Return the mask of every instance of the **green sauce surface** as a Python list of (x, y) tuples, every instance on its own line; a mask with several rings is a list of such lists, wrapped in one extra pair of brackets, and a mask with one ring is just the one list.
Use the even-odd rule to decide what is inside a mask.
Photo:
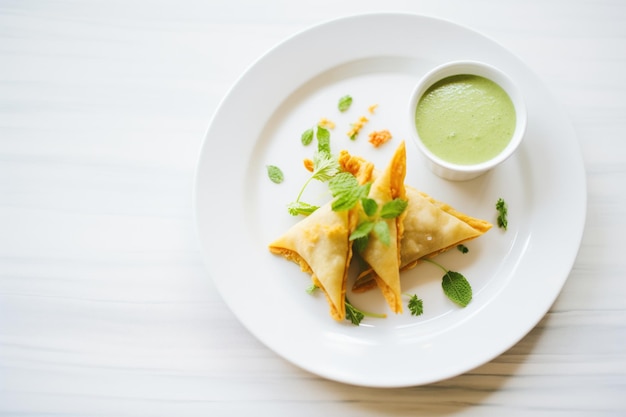
[(505, 91), (496, 83), (483, 77), (472, 75), (456, 75), (442, 79), (430, 87), (420, 99), (416, 108), (415, 116), (416, 128), (424, 145), (434, 154), (445, 161), (463, 165), (470, 165), (484, 162), (498, 155), (509, 143), (515, 129), (516, 115), (513, 103)]

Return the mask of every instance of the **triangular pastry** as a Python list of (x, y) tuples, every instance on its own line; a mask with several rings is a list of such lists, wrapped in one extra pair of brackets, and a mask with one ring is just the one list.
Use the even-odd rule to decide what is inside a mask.
[[(370, 234), (367, 245), (360, 254), (363, 259), (373, 270), (376, 283), (381, 290), (391, 310), (396, 313), (402, 313), (402, 305), (400, 283), (400, 256), (401, 240), (403, 232), (403, 220), (406, 214), (406, 210), (397, 218), (380, 220), (386, 222), (389, 230), (390, 240), (389, 245), (381, 241), (374, 233)], [(387, 167), (372, 183), (368, 197), (376, 201), (379, 209), (385, 204), (397, 198), (406, 200), (406, 196), (404, 183), (406, 171), (406, 151), (404, 142), (402, 142), (396, 151)]]
[(331, 316), (337, 320), (343, 320), (345, 316), (345, 299), (347, 273), (352, 254), (351, 247), (348, 211), (332, 211), (331, 203), (327, 203), (293, 226), (283, 235), (269, 245), (269, 250), (299, 264), (302, 270), (312, 274), (311, 278), (314, 284), (324, 291), (329, 304)]
[[(462, 243), (480, 236), (489, 230), (492, 226), (490, 222), (469, 216), (456, 210), (449, 205), (436, 200), (426, 194), (407, 185), (406, 192), (408, 203), (404, 220), (404, 232), (400, 247), (401, 259), (400, 269), (404, 271), (412, 268), (422, 259), (426, 257), (431, 258)], [(355, 282), (352, 289), (358, 293), (375, 287), (376, 279), (370, 271), (365, 271)]]
[[(345, 299), (348, 268), (352, 257), (352, 243), (349, 239), (350, 234), (354, 231), (358, 218), (356, 207), (350, 210), (332, 211), (332, 202), (328, 202), (294, 225), (283, 235), (269, 245), (269, 250), (273, 253), (278, 254), (300, 265), (302, 271), (310, 273), (313, 283), (323, 291), (329, 304), (331, 316), (336, 320), (344, 320), (346, 316), (345, 309)], [(361, 160), (351, 173), (356, 177), (360, 184), (368, 182), (373, 170), (373, 164)], [(344, 163), (349, 163), (349, 155)]]
[(476, 238), (487, 232), (493, 226), (488, 222), (465, 214), (456, 210), (449, 205), (436, 200), (430, 196), (411, 187), (407, 187), (407, 195), (409, 199), (405, 221), (405, 234), (402, 243), (401, 257), (403, 270), (409, 269), (415, 266), (422, 257), (432, 257), (469, 240)]

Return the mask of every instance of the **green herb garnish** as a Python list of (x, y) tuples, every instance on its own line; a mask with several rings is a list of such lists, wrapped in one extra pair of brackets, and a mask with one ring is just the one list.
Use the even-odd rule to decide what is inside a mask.
[(349, 95), (345, 95), (339, 99), (338, 106), (338, 108), (340, 112), (344, 112), (348, 110), (351, 105), (353, 100), (351, 96)]
[(356, 308), (346, 300), (345, 304), (346, 310), (346, 318), (353, 324), (358, 326), (365, 316), (361, 311)]
[[(379, 318), (386, 318), (386, 314), (374, 313), (361, 310), (350, 303), (347, 297), (345, 297), (346, 319), (350, 321), (353, 325), (360, 325), (361, 321), (366, 317)], [(305, 291), (309, 294), (313, 294), (320, 288), (312, 283)]]
[(269, 179), (273, 182), (277, 184), (283, 182), (284, 178), (284, 176), (282, 170), (276, 166), (272, 165), (267, 165), (267, 172)]
[(301, 143), (305, 146), (309, 145), (312, 141), (314, 137), (314, 130), (315, 129), (311, 128), (303, 132), (301, 136)]
[(332, 195), (335, 199), (332, 204), (332, 210), (335, 211), (350, 210), (355, 206), (357, 202), (368, 194), (371, 184), (360, 185), (353, 174), (346, 172), (342, 172), (337, 174), (328, 181), (329, 188)]
[(411, 315), (415, 316), (419, 316), (423, 314), (423, 300), (419, 299), (416, 294), (404, 294), (410, 298), (408, 303), (408, 307), (411, 313)]
[(508, 218), (507, 220), (508, 212), (508, 208), (506, 202), (501, 198), (499, 198), (496, 203), (496, 208), (498, 212), (497, 223), (498, 227), (503, 228), (501, 229), (507, 230), (508, 226)]
[(324, 154), (329, 157), (331, 153), (330, 144), (330, 133), (327, 129), (323, 127), (318, 125), (316, 135), (318, 143), (318, 152)]
[(287, 207), (288, 212), (293, 216), (302, 215), (307, 216), (311, 214), (317, 210), (319, 206), (300, 201), (295, 201), (288, 204)]
[(450, 300), (463, 307), (468, 305), (472, 298), (472, 290), (471, 286), (465, 277), (460, 273), (448, 270), (440, 264), (430, 259), (425, 258), (424, 260), (437, 266), (445, 272), (444, 276), (442, 278), (442, 288), (445, 294)]
[(381, 318), (386, 318), (386, 314), (375, 313), (364, 311), (359, 309), (352, 304), (350, 302), (347, 297), (345, 297), (346, 317), (352, 324), (356, 325), (360, 325), (361, 321), (366, 317)]
[(316, 285), (315, 284), (311, 284), (306, 290), (306, 291), (308, 294), (312, 294), (317, 290), (320, 288)]
[(356, 249), (362, 251), (367, 245), (369, 234), (373, 232), (378, 237), (381, 242), (387, 246), (390, 244), (390, 233), (388, 224), (385, 220), (393, 219), (399, 216), (407, 208), (408, 201), (397, 198), (384, 204), (380, 210), (377, 202), (373, 199), (365, 197), (361, 199), (362, 208), (367, 218), (359, 223), (349, 238), (351, 241), (360, 240)]
[(306, 180), (294, 202), (288, 204), (288, 210), (290, 214), (295, 215), (301, 214), (308, 215), (315, 211), (318, 207), (301, 201), (301, 198), (305, 189), (312, 180), (317, 180), (323, 182), (328, 181), (338, 173), (340, 168), (338, 161), (330, 155), (330, 153), (317, 151), (313, 157), (313, 162), (314, 168), (310, 177)]
[(381, 209), (380, 216), (386, 219), (392, 219), (397, 217), (402, 214), (408, 205), (408, 201), (398, 198), (386, 203)]
[(457, 248), (461, 253), (465, 254), (469, 252), (469, 250), (465, 245), (461, 244), (460, 244), (456, 246), (458, 247)]

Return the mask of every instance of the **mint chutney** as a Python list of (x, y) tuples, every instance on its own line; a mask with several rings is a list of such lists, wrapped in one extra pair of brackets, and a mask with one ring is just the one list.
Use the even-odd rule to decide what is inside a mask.
[(448, 162), (463, 165), (470, 165), (484, 162), (498, 155), (509, 143), (514, 133), (516, 122), (515, 108), (509, 96), (498, 84), (481, 76), (462, 74), (445, 78), (432, 85), (421, 97), (416, 108), (415, 119), (417, 131), (424, 145), (435, 155)]

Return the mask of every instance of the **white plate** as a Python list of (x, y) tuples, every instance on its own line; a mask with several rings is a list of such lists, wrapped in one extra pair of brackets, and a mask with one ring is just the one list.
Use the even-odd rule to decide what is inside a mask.
[[(471, 30), (446, 21), (410, 14), (369, 14), (332, 20), (299, 33), (268, 52), (244, 73), (222, 101), (211, 122), (199, 157), (194, 194), (194, 207), (200, 241), (207, 269), (228, 306), (252, 334), (285, 359), (315, 374), (338, 381), (362, 386), (395, 387), (424, 384), (461, 374), (488, 361), (510, 348), (534, 327), (555, 301), (575, 260), (585, 220), (586, 190), (584, 167), (572, 125), (539, 80), (519, 59), (491, 40)], [(403, 291), (419, 294), (424, 301), (425, 315), (418, 317), (389, 314), (387, 319), (365, 319), (361, 326), (332, 321), (324, 296), (305, 293), (311, 281), (296, 265), (268, 252), (267, 245), (297, 220), (288, 214), (284, 206), (295, 198), (307, 175), (301, 160), (312, 155), (314, 145), (303, 147), (299, 135), (325, 116), (337, 124), (330, 137), (334, 153), (343, 148), (368, 158), (382, 168), (401, 139), (407, 139), (407, 183), (467, 213), (496, 223), (495, 201), (502, 196), (509, 204), (509, 228), (506, 232), (494, 226), (487, 234), (468, 244), (468, 255), (452, 250), (438, 258), (442, 264), (465, 275), (473, 286), (475, 296), (467, 308), (459, 308), (446, 299), (440, 287), (441, 271), (426, 263), (402, 276)], [(407, 105), (412, 87), (426, 71), (444, 62), (463, 59), (480, 60), (501, 68), (519, 83), (528, 104), (527, 138), (515, 156), (487, 175), (468, 182), (448, 182), (433, 175), (426, 168), (410, 138)], [(378, 290), (366, 294), (350, 296), (353, 303), (366, 310), (389, 313)], [(349, 141), (345, 134), (351, 124), (375, 102), (379, 106), (357, 141)], [(388, 128), (395, 138), (377, 150), (366, 141), (368, 131)], [(270, 182), (265, 171), (267, 163), (280, 166), (287, 177), (281, 185)], [(343, 115), (336, 111), (337, 100), (346, 93), (355, 97), (351, 109)], [(305, 200), (320, 199), (323, 186), (312, 185), (305, 193)]]

